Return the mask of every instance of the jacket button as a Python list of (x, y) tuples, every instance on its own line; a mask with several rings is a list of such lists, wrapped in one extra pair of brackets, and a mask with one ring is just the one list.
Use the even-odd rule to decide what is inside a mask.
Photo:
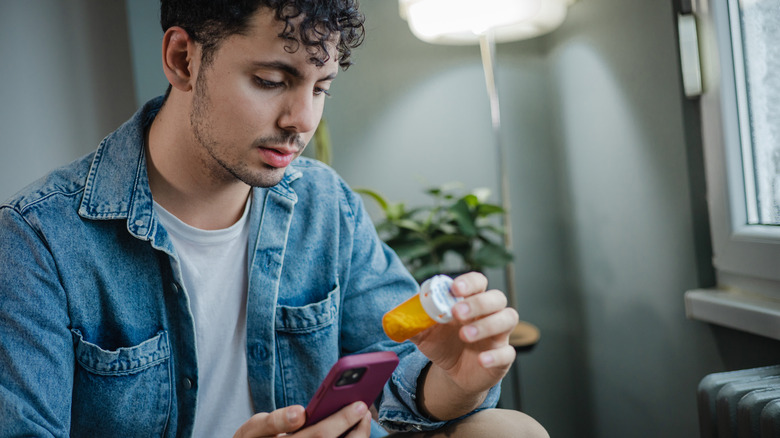
[(188, 390), (192, 389), (193, 385), (193, 381), (189, 378), (184, 378), (182, 382), (184, 389)]
[(178, 294), (179, 290), (179, 285), (175, 282), (171, 282), (171, 290), (174, 294)]

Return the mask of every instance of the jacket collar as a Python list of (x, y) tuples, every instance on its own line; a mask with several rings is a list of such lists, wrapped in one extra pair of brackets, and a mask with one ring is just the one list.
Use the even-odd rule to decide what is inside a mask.
[[(83, 198), (79, 208), (79, 214), (86, 219), (98, 220), (127, 219), (129, 231), (140, 238), (148, 240), (154, 229), (152, 218), (153, 212), (153, 203), (148, 181), (144, 142), (144, 133), (162, 106), (163, 95), (149, 101), (126, 122), (102, 141), (95, 154), (86, 180)], [(301, 171), (293, 165), (286, 170), (283, 180), (270, 190), (293, 200), (297, 198), (290, 184), (303, 175)]]
[(148, 102), (130, 119), (103, 140), (96, 151), (88, 174), (79, 213), (83, 218), (97, 220), (128, 219), (128, 229), (136, 235), (148, 235), (150, 228), (152, 205), (152, 198), (148, 183), (144, 145), (144, 132), (159, 110), (162, 103), (162, 96)]

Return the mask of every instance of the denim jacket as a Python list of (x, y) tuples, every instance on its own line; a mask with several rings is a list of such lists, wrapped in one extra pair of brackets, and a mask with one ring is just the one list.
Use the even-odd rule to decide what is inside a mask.
[[(0, 207), (0, 436), (190, 436), (195, 415), (198, 380), (193, 321), (172, 241), (154, 213), (143, 144), (144, 131), (159, 109), (162, 99), (151, 100), (119, 129), (105, 138), (95, 152), (47, 175)], [(419, 413), (416, 404), (417, 376), (428, 361), (410, 342), (396, 344), (383, 335), (380, 320), (383, 313), (417, 291), (417, 286), (393, 252), (380, 241), (359, 197), (330, 169), (319, 162), (300, 157), (288, 169), (282, 181), (272, 188), (253, 188), (249, 250), (249, 278), (246, 353), (254, 410), (262, 413), (293, 404), (306, 404), (333, 363), (342, 355), (381, 350), (394, 350), (402, 360), (383, 392), (379, 408), (380, 424), (393, 430), (424, 430), (442, 426)], [(482, 407), (496, 405), (498, 387), (493, 389)]]

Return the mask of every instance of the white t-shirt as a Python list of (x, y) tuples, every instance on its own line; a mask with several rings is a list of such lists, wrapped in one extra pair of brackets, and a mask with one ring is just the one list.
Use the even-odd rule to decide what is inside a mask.
[(245, 210), (240, 220), (229, 228), (218, 230), (201, 230), (185, 224), (155, 202), (154, 207), (164, 228), (168, 231), (180, 261), (184, 287), (188, 295), (195, 325), (198, 378), (197, 406), (193, 437), (210, 437), (233, 436), (236, 430), (253, 415), (246, 360), (246, 309), (248, 282), (248, 246), (250, 201), (248, 201)]

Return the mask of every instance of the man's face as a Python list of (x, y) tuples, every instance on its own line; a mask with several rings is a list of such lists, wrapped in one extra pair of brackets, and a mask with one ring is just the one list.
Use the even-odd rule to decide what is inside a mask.
[(334, 44), (329, 45), (331, 57), (321, 68), (309, 61), (310, 55), (302, 44), (294, 53), (288, 53), (284, 48), (290, 44), (278, 36), (285, 25), (275, 19), (270, 9), (261, 8), (250, 20), (251, 25), (246, 34), (230, 36), (221, 43), (208, 66), (199, 68), (192, 102), (190, 121), (198, 152), (208, 172), (215, 178), (226, 181), (238, 179), (251, 186), (269, 187), (278, 183), (292, 160), (299, 156), (313, 135), (321, 118), (327, 92), (339, 69)]

